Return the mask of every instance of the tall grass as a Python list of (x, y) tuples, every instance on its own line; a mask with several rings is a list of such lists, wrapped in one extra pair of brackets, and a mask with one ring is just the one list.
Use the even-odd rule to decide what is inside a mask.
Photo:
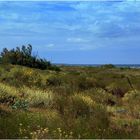
[(52, 105), (53, 104), (54, 94), (50, 91), (45, 91), (37, 89), (32, 89), (25, 87), (22, 89), (23, 94), (27, 99), (29, 103), (30, 106), (33, 107), (48, 107)]

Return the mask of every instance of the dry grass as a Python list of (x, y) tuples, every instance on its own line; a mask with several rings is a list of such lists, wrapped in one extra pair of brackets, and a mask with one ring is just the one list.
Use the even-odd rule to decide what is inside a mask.
[[(61, 72), (44, 71), (32, 69), (24, 67), (16, 66), (1, 66), (0, 69), (0, 131), (0, 138), (72, 138), (140, 138), (139, 132), (140, 130), (139, 124), (140, 114), (140, 107), (139, 103), (140, 97), (140, 90), (139, 86), (140, 78), (139, 76), (140, 70), (135, 69), (103, 68), (79, 67), (63, 67)], [(131, 83), (135, 90), (132, 90), (127, 80), (126, 76), (129, 76)]]

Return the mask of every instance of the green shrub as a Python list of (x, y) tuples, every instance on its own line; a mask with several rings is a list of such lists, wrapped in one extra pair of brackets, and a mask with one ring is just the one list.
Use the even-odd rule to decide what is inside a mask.
[(11, 85), (18, 87), (25, 85), (28, 86), (36, 86), (41, 87), (42, 85), (42, 80), (40, 74), (34, 70), (20, 67), (15, 67), (11, 69), (10, 72), (9, 72), (5, 75), (3, 75), (3, 79), (6, 79), (2, 82), (9, 83)]
[(66, 97), (72, 94), (73, 94), (74, 91), (73, 90), (67, 83), (66, 85), (58, 86), (51, 88), (51, 89), (55, 94), (56, 97), (57, 95), (60, 96), (66, 96)]
[(71, 108), (70, 106), (72, 113), (73, 111), (73, 113), (75, 117), (82, 116), (84, 117), (89, 116), (92, 111), (93, 107), (93, 105), (96, 103), (89, 97), (91, 96), (85, 96), (80, 94), (76, 94), (72, 96), (71, 99)]
[(116, 68), (116, 66), (112, 64), (106, 64), (101, 66), (103, 68)]
[[(102, 138), (102, 134), (103, 130), (109, 127), (109, 115), (107, 112), (105, 107), (97, 103), (89, 96), (81, 94), (76, 94), (72, 96), (71, 96), (70, 100), (70, 104), (68, 109), (69, 115), (66, 115), (70, 117), (66, 119), (69, 123), (71, 120), (71, 124), (67, 125), (69, 126), (71, 131), (74, 132), (76, 138), (80, 137), (83, 138)], [(98, 131), (99, 130), (101, 131)]]
[(47, 80), (47, 84), (50, 86), (60, 86), (62, 83), (62, 78), (59, 76), (50, 76)]
[(82, 77), (78, 77), (80, 78), (76, 81), (78, 85), (78, 88), (81, 90), (85, 90), (95, 87), (96, 83), (96, 81), (93, 77), (92, 79), (90, 78)]
[(21, 65), (33, 68), (46, 69), (51, 68), (51, 63), (48, 61), (41, 59), (37, 58), (36, 56), (32, 56), (32, 47), (30, 44), (26, 47), (27, 46), (22, 46), (21, 50), (18, 46), (16, 49), (9, 50), (6, 48), (5, 47), (1, 53), (1, 62), (4, 63), (8, 63), (16, 65)]
[(12, 109), (20, 109), (27, 110), (29, 106), (29, 104), (27, 100), (21, 99), (19, 99), (16, 101), (15, 102), (12, 106), (11, 105)]
[(91, 117), (93, 115), (98, 114), (98, 113), (102, 107), (103, 106), (99, 104), (89, 96), (88, 95), (80, 94), (74, 94), (76, 95), (72, 95), (70, 98), (70, 102), (69, 109), (70, 110), (72, 115), (74, 115), (74, 117)]
[(106, 88), (108, 91), (109, 92), (118, 97), (123, 97), (128, 90), (127, 87), (124, 87), (120, 85), (115, 84), (117, 83), (113, 83), (106, 87)]
[(53, 108), (57, 110), (58, 110), (59, 113), (63, 115), (68, 113), (66, 112), (68, 111), (67, 109), (69, 106), (69, 100), (68, 96), (60, 95), (56, 95), (54, 99), (54, 101)]
[(53, 98), (54, 100), (53, 93), (50, 91), (46, 91), (35, 89), (30, 89), (26, 87), (25, 86), (22, 90), (22, 93), (24, 93), (24, 95), (26, 98), (29, 104), (29, 106), (34, 107), (50, 107), (53, 103)]
[(123, 103), (126, 107), (132, 116), (137, 117), (135, 118), (140, 118), (140, 103), (139, 105), (140, 97), (140, 92), (138, 91), (131, 91), (127, 92), (123, 98)]
[(94, 88), (89, 90), (88, 90), (83, 93), (84, 94), (88, 95), (98, 103), (100, 104), (107, 105), (114, 105), (118, 102), (117, 101), (116, 97), (111, 94), (105, 90), (101, 88)]

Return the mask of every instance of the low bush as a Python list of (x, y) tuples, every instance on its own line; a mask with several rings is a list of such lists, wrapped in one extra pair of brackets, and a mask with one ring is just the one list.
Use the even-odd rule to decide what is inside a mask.
[(16, 98), (18, 98), (18, 93), (17, 89), (4, 84), (0, 83), (0, 103), (3, 104), (12, 105), (15, 101)]
[(30, 103), (26, 100), (22, 99), (17, 99), (19, 100), (16, 100), (12, 106), (11, 105), (12, 109), (19, 109), (28, 110), (29, 104)]
[(89, 90), (88, 90), (83, 93), (84, 94), (88, 95), (98, 103), (100, 104), (107, 105), (113, 105), (111, 104), (115, 105), (117, 103), (117, 99), (115, 95), (114, 97), (112, 94), (101, 88), (94, 88)]
[(71, 113), (75, 116), (72, 116), (76, 118), (80, 116), (81, 117), (86, 117), (90, 116), (90, 113), (92, 113), (94, 104), (95, 104), (95, 101), (92, 100), (90, 96), (86, 96), (85, 94), (85, 96), (81, 94), (76, 94), (70, 97), (70, 99), (71, 103), (70, 101), (70, 107)]
[(139, 105), (140, 97), (140, 92), (138, 91), (131, 91), (127, 92), (123, 98), (123, 103), (126, 107), (127, 109), (133, 117), (138, 118), (140, 118), (140, 103)]
[(110, 85), (106, 87), (107, 91), (111, 93), (117, 97), (123, 97), (128, 90), (127, 87), (124, 87), (120, 85), (115, 84), (117, 83), (114, 83), (110, 84)]
[(25, 87), (21, 90), (23, 94), (27, 100), (29, 104), (29, 106), (34, 107), (43, 107), (47, 108), (45, 107), (50, 107), (53, 103), (53, 98), (54, 100), (53, 93), (50, 91), (46, 91), (35, 89), (30, 89), (26, 87)]
[(102, 65), (101, 68), (116, 68), (116, 66), (112, 64), (104, 64), (106, 65)]
[(19, 67), (13, 67), (15, 68), (11, 68), (11, 70), (7, 73), (3, 74), (1, 77), (2, 82), (4, 82), (16, 87), (20, 87), (24, 85), (29, 86), (29, 87), (34, 86), (41, 87), (42, 85), (42, 81), (41, 76), (37, 71), (30, 69)]
[(59, 76), (50, 76), (47, 80), (47, 85), (52, 86), (60, 86), (62, 83), (63, 82), (61, 77)]

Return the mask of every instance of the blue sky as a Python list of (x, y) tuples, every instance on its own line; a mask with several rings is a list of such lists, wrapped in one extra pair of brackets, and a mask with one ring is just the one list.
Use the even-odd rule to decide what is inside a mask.
[(134, 63), (136, 64), (140, 64), (140, 1), (133, 1), (123, 0), (121, 1), (88, 1), (84, 2), (80, 1), (58, 2), (37, 1), (27, 2), (29, 1), (23, 2), (4, 2), (0, 1), (0, 50), (5, 47), (10, 48), (14, 48), (14, 47), (28, 44), (32, 44), (34, 53), (42, 57), (46, 58), (54, 63), (93, 64), (113, 63), (114, 64), (130, 64)]

